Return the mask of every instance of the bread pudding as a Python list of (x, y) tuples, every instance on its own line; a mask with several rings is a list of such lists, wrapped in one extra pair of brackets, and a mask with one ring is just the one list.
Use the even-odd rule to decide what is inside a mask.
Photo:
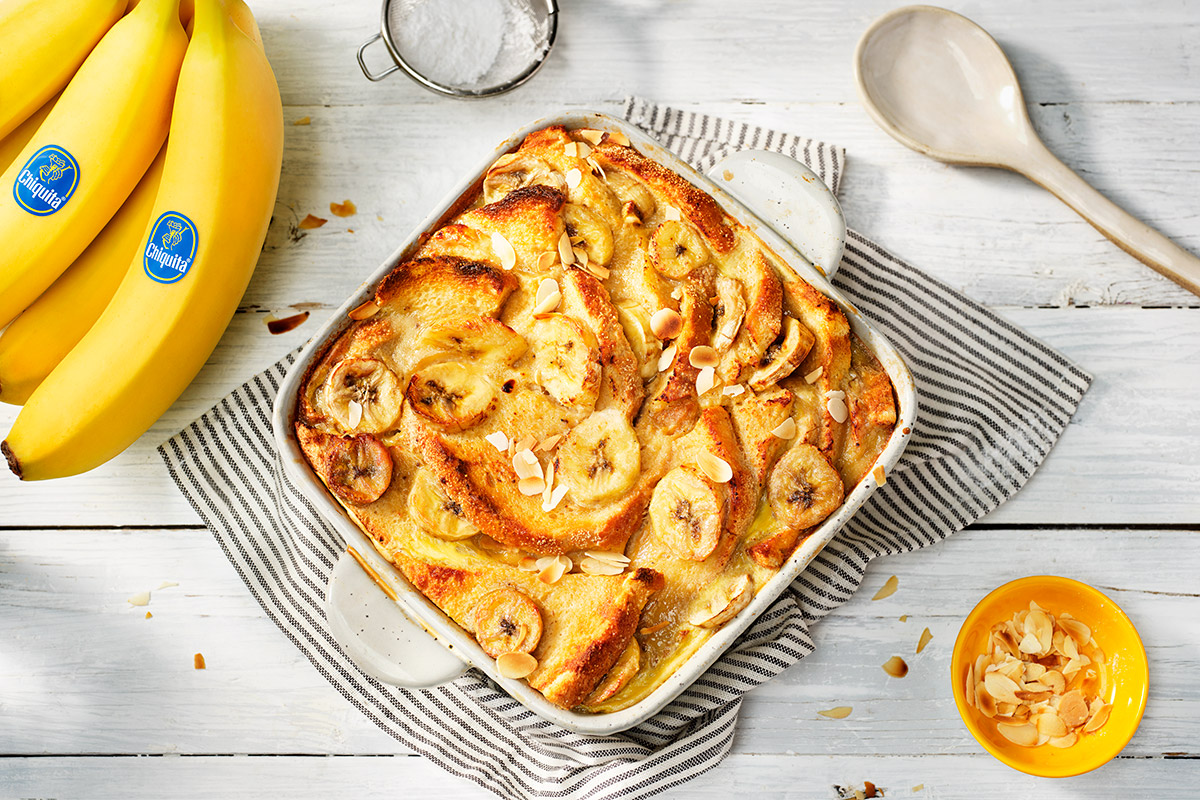
[(841, 308), (796, 274), (749, 229), (729, 216), (711, 196), (630, 145), (621, 133), (553, 126), (528, 134), (518, 149), (499, 158), (436, 227), (421, 238), (308, 367), (297, 399), (296, 439), (314, 472), (380, 551), (420, 592), (476, 639), (504, 677), (524, 680), (560, 708), (596, 713), (626, 709), (646, 697), (752, 600), (797, 548), (869, 473), (896, 425), (896, 404), (889, 376), (851, 329)]

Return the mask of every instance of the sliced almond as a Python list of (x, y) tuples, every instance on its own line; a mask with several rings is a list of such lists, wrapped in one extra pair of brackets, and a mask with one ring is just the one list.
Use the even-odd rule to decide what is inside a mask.
[(1066, 736), (1057, 738), (1051, 738), (1048, 740), (1048, 744), (1053, 747), (1060, 748), (1070, 748), (1076, 743), (1078, 738), (1076, 733), (1070, 731)]
[(670, 308), (662, 308), (655, 312), (651, 318), (650, 327), (655, 336), (661, 340), (672, 339), (678, 336), (682, 330), (683, 321), (678, 312)]
[(1112, 708), (1111, 704), (1103, 704), (1093, 712), (1084, 727), (1084, 733), (1091, 733), (1102, 727), (1108, 720), (1110, 716)]
[(689, 362), (693, 367), (700, 368), (715, 367), (719, 364), (720, 360), (716, 350), (709, 346), (702, 345), (692, 348), (689, 352)]
[(539, 283), (535, 295), (535, 303), (540, 303), (548, 297), (555, 294), (561, 294), (560, 286), (554, 278), (544, 278)]
[(1060, 617), (1057, 622), (1070, 636), (1079, 648), (1086, 645), (1091, 641), (1092, 635), (1090, 628), (1083, 623), (1071, 618), (1064, 619)]
[(539, 255), (537, 263), (537, 271), (542, 272), (549, 270), (554, 263), (559, 257), (559, 253), (555, 251), (546, 251)]
[(1058, 706), (1058, 714), (1070, 729), (1074, 729), (1084, 724), (1088, 719), (1089, 714), (1087, 704), (1084, 700), (1080, 691), (1076, 689), (1063, 694)]
[(363, 303), (348, 312), (348, 316), (352, 319), (357, 320), (363, 320), (374, 316), (381, 308), (372, 300)]
[(965, 681), (965, 696), (968, 704), (972, 706), (976, 706), (976, 702), (975, 687), (976, 683), (975, 678), (974, 665), (970, 663)]
[(902, 678), (906, 676), (908, 672), (908, 666), (904, 660), (898, 656), (893, 656), (886, 661), (882, 666), (883, 670), (890, 676), (894, 678)]
[(580, 185), (582, 178), (582, 172), (576, 168), (570, 168), (565, 175), (567, 186), (572, 189), (576, 188)]
[(609, 576), (622, 574), (626, 568), (622, 565), (616, 564), (598, 559), (586, 555), (579, 563), (580, 571), (590, 575), (602, 575)]
[[(572, 561), (568, 558), (564, 556), (556, 556), (548, 563), (540, 569), (537, 577), (541, 582), (552, 585), (558, 582), (563, 576), (567, 572), (573, 567)], [(539, 565), (541, 561), (539, 558)]]
[(581, 142), (576, 142), (575, 153), (576, 157), (587, 159), (591, 155), (592, 149), (588, 144)]
[(881, 600), (892, 595), (898, 589), (898, 577), (892, 574), (885, 582), (872, 598), (873, 601)]
[(793, 418), (788, 417), (773, 429), (771, 433), (774, 437), (785, 440), (793, 439), (797, 433), (797, 427)]
[(503, 235), (498, 232), (494, 232), (491, 236), (491, 242), (492, 248), (497, 257), (500, 261), (502, 268), (506, 270), (512, 270), (516, 263), (516, 254), (512, 245)]
[(716, 383), (715, 370), (713, 367), (704, 367), (698, 374), (696, 380), (696, 390), (698, 396), (702, 396), (713, 389)]
[(1018, 648), (1020, 652), (1033, 655), (1040, 655), (1042, 652), (1042, 646), (1037, 636), (1029, 631), (1021, 640), (1018, 644)]
[(581, 247), (573, 246), (573, 253), (575, 258), (575, 262), (579, 264), (582, 268), (588, 269), (588, 259), (586, 250)]
[(599, 279), (604, 280), (610, 276), (611, 272), (609, 269), (594, 262), (588, 261), (585, 265), (586, 270)]
[(516, 450), (532, 450), (537, 440), (532, 435), (528, 435), (516, 441)]
[(1052, 738), (1059, 738), (1067, 735), (1068, 729), (1065, 723), (1059, 715), (1052, 710), (1051, 711), (1038, 715), (1035, 722), (1036, 727), (1039, 734)]
[(997, 701), (1009, 703), (1016, 705), (1021, 702), (1016, 696), (1017, 684), (1010, 678), (997, 671), (984, 674), (984, 683), (990, 695), (994, 697)]
[(575, 263), (575, 254), (568, 233), (564, 231), (559, 240), (558, 245), (558, 251), (559, 257), (564, 267), (569, 266)]
[(745, 387), (740, 384), (735, 384), (730, 386), (725, 386), (722, 390), (722, 394), (726, 396), (736, 397), (745, 393)]
[(818, 714), (825, 717), (833, 719), (843, 719), (849, 716), (852, 711), (852, 707), (848, 706), (840, 706), (825, 710), (818, 710)]
[(543, 510), (549, 503), (552, 496), (552, 488), (555, 475), (555, 460), (550, 460), (547, 466), (544, 479), (545, 483), (542, 500), (543, 502)]
[(131, 606), (145, 606), (149, 604), (151, 596), (150, 591), (143, 591), (135, 594), (126, 599)]
[(805, 380), (807, 384), (813, 384), (821, 375), (824, 369), (823, 364), (805, 375)]
[(659, 358), (657, 364), (658, 372), (663, 372), (670, 368), (675, 358), (677, 351), (677, 346), (672, 344), (664, 349)]
[(530, 477), (519, 480), (518, 488), (522, 495), (529, 496), (535, 496), (541, 494), (545, 488), (545, 481), (540, 477)]
[(525, 678), (537, 669), (538, 663), (537, 659), (528, 653), (517, 652), (503, 654), (496, 659), (497, 672), (503, 677), (516, 680)]
[(347, 418), (347, 422), (349, 430), (356, 430), (361, 422), (363, 413), (363, 408), (361, 404), (354, 400), (349, 400), (347, 407), (348, 413)]
[(662, 207), (663, 216), (666, 221), (681, 221), (681, 215), (679, 209), (671, 205), (664, 204)]
[(584, 139), (594, 146), (599, 145), (606, 133), (599, 130), (582, 128), (572, 132)]
[(630, 141), (626, 135), (619, 131), (611, 131), (606, 134), (605, 140), (621, 146), (630, 146)]
[(701, 451), (697, 459), (697, 466), (712, 482), (723, 484), (728, 482), (733, 476), (732, 468), (726, 461), (707, 451)]
[(1028, 723), (1018, 724), (998, 723), (996, 727), (999, 733), (1008, 740), (1016, 744), (1027, 747), (1031, 747), (1037, 745), (1038, 735), (1036, 727)]
[(987, 693), (985, 684), (981, 681), (975, 685), (976, 706), (979, 711), (989, 718), (995, 717), (998, 710), (995, 699)]
[(845, 393), (839, 390), (827, 392), (825, 398), (825, 405), (831, 417), (838, 423), (843, 423), (847, 420), (849, 415), (847, 406), (845, 400)]
[(563, 438), (561, 434), (555, 434), (541, 441), (537, 446), (537, 451), (546, 452), (553, 450), (561, 440)]
[(496, 431), (484, 437), (485, 441), (492, 445), (498, 452), (506, 452), (509, 446), (509, 439), (505, 433), (501, 431)]
[(927, 626), (923, 631), (919, 639), (916, 649), (916, 653), (920, 654), (930, 641), (933, 638), (930, 630)]
[(532, 316), (537, 317), (548, 314), (556, 310), (561, 302), (562, 296), (560, 292), (556, 291), (539, 300), (532, 311)]
[(512, 466), (519, 479), (526, 479), (533, 478), (544, 479), (543, 469), (538, 458), (528, 449), (520, 449), (514, 455), (512, 459)]
[(595, 175), (603, 180), (606, 180), (606, 173), (597, 160), (593, 157), (590, 156), (586, 158), (586, 162), (592, 170)]
[(576, 157), (578, 153), (577, 152), (577, 142), (570, 142), (564, 146), (564, 154), (570, 157)]
[(594, 559), (620, 565), (627, 565), (631, 563), (631, 559), (623, 553), (612, 551), (590, 551), (585, 551), (585, 555)]
[(569, 487), (560, 483), (552, 492), (549, 508), (543, 507), (543, 510), (547, 512), (554, 510), (560, 503), (567, 493)]

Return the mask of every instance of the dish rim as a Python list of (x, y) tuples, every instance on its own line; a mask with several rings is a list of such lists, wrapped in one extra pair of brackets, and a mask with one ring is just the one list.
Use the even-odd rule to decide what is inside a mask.
[[(878, 488), (874, 467), (883, 466), (885, 477), (895, 465), (916, 427), (917, 399), (914, 381), (898, 350), (849, 303), (826, 277), (770, 226), (715, 183), (632, 124), (601, 112), (569, 109), (530, 122), (519, 128), (465, 175), (374, 272), (369, 275), (308, 342), (282, 380), (273, 408), (272, 422), (276, 445), (286, 474), (312, 504), (380, 573), (393, 577), (399, 605), (411, 619), (538, 716), (578, 733), (609, 734), (635, 727), (663, 710), (707, 671), (754, 621), (780, 596)], [(730, 216), (756, 234), (776, 256), (776, 261), (820, 290), (843, 310), (851, 327), (879, 360), (891, 379), (897, 403), (897, 420), (892, 434), (873, 467), (832, 514), (798, 548), (744, 610), (712, 636), (668, 678), (638, 703), (618, 711), (590, 714), (556, 707), (523, 681), (503, 678), (473, 638), (410, 584), (399, 571), (376, 551), (374, 544), (325, 489), (304, 458), (295, 439), (293, 425), (297, 391), (312, 359), (349, 326), (347, 312), (373, 297), (378, 282), (406, 258), (422, 236), (440, 222), (480, 180), (498, 157), (515, 149), (529, 133), (559, 123), (569, 128), (594, 128), (619, 131), (628, 137), (632, 146), (712, 196)]]

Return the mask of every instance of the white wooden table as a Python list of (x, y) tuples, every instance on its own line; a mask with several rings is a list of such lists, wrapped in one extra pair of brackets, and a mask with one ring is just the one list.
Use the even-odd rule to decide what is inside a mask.
[[(522, 123), (569, 104), (616, 112), (628, 92), (837, 142), (850, 149), (842, 202), (850, 224), (1050, 343), (1094, 373), (1096, 381), (1062, 440), (1022, 493), (985, 520), (937, 547), (875, 563), (860, 594), (816, 628), (817, 652), (748, 698), (733, 753), (722, 766), (672, 794), (676, 797), (726, 797), (734, 790), (774, 797), (828, 798), (872, 780), (891, 797), (1182, 797), (1200, 792), (1200, 623), (1197, 618), (1200, 511), (1200, 301), (1132, 260), (1044, 192), (1012, 174), (941, 166), (900, 147), (876, 128), (856, 101), (849, 60), (858, 34), (893, 2), (564, 1), (559, 43), (543, 73), (508, 97), (469, 103), (436, 98), (399, 75), (377, 85), (362, 78), (353, 49), (376, 29), (376, 1), (260, 0), (254, 3), (282, 91), (287, 122), (309, 115), (310, 127), (287, 127), (283, 179), (265, 255), (230, 329), (201, 376), (159, 423), (121, 458), (88, 475), (38, 486), (0, 479), (0, 797), (382, 797), (478, 798), (489, 794), (413, 756), (363, 718), (329, 686), (265, 617), (167, 476), (154, 448), (241, 382), (302, 342), (473, 162)], [(959, 7), (995, 35), (1018, 67), (1035, 124), (1056, 153), (1112, 198), (1197, 253), (1200, 249), (1200, 9), (1197, 0), (1046, 2), (960, 3)], [(1021, 776), (985, 755), (956, 717), (948, 682), (948, 658), (961, 618), (984, 593), (1009, 579), (1042, 571), (1074, 576), (1106, 591), (1135, 618), (1147, 647), (1153, 684), (1141, 729), (1120, 758), (1088, 776), (1052, 782)], [(309, 309), (311, 320), (286, 336), (269, 335), (265, 320)], [(910, 661), (909, 677), (891, 680), (878, 666), (895, 653)], [(331, 218), (326, 227), (300, 235), (294, 225), (309, 212)], [(890, 574), (899, 575), (900, 591), (879, 603), (869, 598)], [(349, 198), (359, 207), (352, 219), (331, 217), (327, 204)], [(180, 585), (154, 592), (146, 610), (125, 600), (167, 580)], [(830, 721), (816, 711), (851, 704), (850, 718)], [(921, 656), (912, 653), (926, 625), (935, 637)], [(207, 671), (192, 669), (195, 651), (207, 657)], [(0, 429), (7, 430), (15, 409), (3, 406)]]

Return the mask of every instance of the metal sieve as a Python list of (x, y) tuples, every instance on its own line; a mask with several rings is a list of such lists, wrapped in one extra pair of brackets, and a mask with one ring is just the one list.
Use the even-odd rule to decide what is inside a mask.
[[(378, 81), (401, 69), (414, 81), (429, 90), (442, 95), (460, 98), (476, 98), (493, 96), (509, 91), (526, 82), (540, 69), (553, 47), (557, 33), (558, 0), (508, 0), (504, 8), (506, 27), (497, 32), (499, 43), (495, 60), (477, 81), (458, 85), (422, 71), (414, 63), (416, 54), (402, 46), (407, 18), (414, 11), (413, 0), (384, 0), (381, 13), (380, 31), (358, 47), (357, 57), (360, 68), (369, 80)], [(513, 35), (513, 18), (510, 14), (526, 14), (533, 26), (532, 61), (526, 63), (520, 58), (521, 50)], [(365, 62), (364, 54), (368, 47), (381, 39), (384, 43), (394, 64), (381, 72), (373, 73)], [(426, 0), (435, 4), (439, 0)]]

